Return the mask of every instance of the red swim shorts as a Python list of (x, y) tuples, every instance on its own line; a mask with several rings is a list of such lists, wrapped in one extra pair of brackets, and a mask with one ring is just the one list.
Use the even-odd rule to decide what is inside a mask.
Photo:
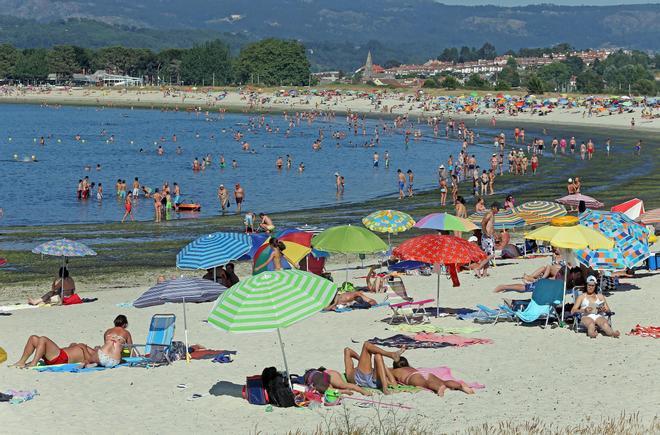
[(63, 350), (60, 350), (60, 351), (59, 355), (55, 358), (51, 360), (48, 360), (44, 358), (46, 365), (53, 365), (64, 364), (68, 363), (68, 357), (67, 353)]

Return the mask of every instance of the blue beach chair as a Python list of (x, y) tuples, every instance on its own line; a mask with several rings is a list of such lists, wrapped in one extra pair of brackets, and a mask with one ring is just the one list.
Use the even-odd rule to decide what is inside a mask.
[[(153, 357), (155, 353), (160, 353), (164, 354), (166, 361), (170, 363), (168, 352), (171, 349), (174, 336), (176, 317), (174, 314), (155, 314), (151, 320), (147, 338), (145, 344), (134, 344), (126, 347), (134, 349), (140, 357), (144, 355), (148, 359)], [(143, 353), (139, 352), (138, 348), (143, 348)]]
[(543, 279), (536, 282), (532, 295), (531, 300), (525, 309), (515, 311), (505, 305), (500, 305), (499, 308), (507, 312), (519, 320), (519, 323), (532, 323), (536, 321), (545, 319), (545, 326), (546, 328), (551, 317), (560, 318), (555, 307), (563, 302), (563, 282), (560, 280)]

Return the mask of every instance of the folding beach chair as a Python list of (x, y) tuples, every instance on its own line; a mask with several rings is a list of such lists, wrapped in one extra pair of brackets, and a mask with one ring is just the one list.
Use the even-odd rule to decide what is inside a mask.
[[(586, 328), (581, 324), (582, 313), (578, 313), (570, 314), (565, 316), (565, 321), (569, 324), (572, 320), (572, 328), (576, 333), (581, 332), (586, 332)], [(574, 305), (582, 290), (581, 286), (572, 288), (573, 303)], [(612, 316), (616, 313), (612, 312), (604, 312), (600, 314), (606, 317), (611, 328), (612, 326)], [(599, 287), (597, 292), (602, 294), (600, 287)]]
[(418, 323), (426, 323), (430, 321), (425, 309), (425, 305), (435, 302), (435, 299), (424, 299), (426, 300), (414, 301), (406, 301), (389, 305), (392, 312), (392, 316), (389, 322), (390, 326), (396, 319), (402, 318), (407, 324)]
[[(398, 297), (405, 301), (410, 302), (414, 299), (408, 295), (405, 285), (400, 277), (391, 277), (386, 283), (390, 290)], [(389, 300), (389, 294), (388, 297)]]
[(515, 318), (510, 313), (500, 308), (493, 309), (480, 304), (475, 305), (479, 310), (476, 317), (474, 318), (474, 322), (477, 323), (486, 324), (487, 323), (492, 325), (496, 324), (500, 320), (507, 321), (511, 321)]
[[(155, 314), (151, 320), (147, 337), (146, 344), (140, 344), (126, 345), (125, 347), (133, 349), (137, 352), (138, 356), (143, 356), (146, 362), (161, 363), (164, 361), (168, 364), (172, 362), (169, 357), (168, 351), (172, 348), (172, 342), (174, 337), (176, 316), (173, 314)], [(143, 353), (140, 353), (139, 348), (143, 348)]]
[(532, 295), (531, 300), (525, 309), (515, 311), (505, 305), (501, 305), (498, 307), (518, 319), (518, 324), (523, 323), (532, 323), (536, 321), (545, 319), (545, 328), (551, 318), (559, 319), (556, 306), (562, 304), (564, 291), (563, 286), (563, 281), (559, 280), (542, 279), (536, 282)]

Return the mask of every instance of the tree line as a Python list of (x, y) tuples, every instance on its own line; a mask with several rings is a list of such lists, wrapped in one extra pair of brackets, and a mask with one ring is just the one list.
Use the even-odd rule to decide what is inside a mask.
[(207, 85), (256, 84), (270, 86), (290, 85), (288, 86), (309, 85), (311, 67), (306, 55), (304, 46), (298, 41), (275, 39), (267, 39), (245, 45), (237, 55), (233, 57), (228, 45), (219, 39), (195, 45), (191, 48), (169, 48), (156, 52), (150, 49), (113, 46), (95, 50), (72, 45), (58, 45), (49, 49), (41, 48), (19, 49), (9, 44), (0, 44), (0, 81), (39, 83), (46, 81), (49, 74), (57, 74), (58, 81), (66, 82), (71, 79), (74, 73), (92, 73), (97, 70), (143, 78), (147, 84), (164, 84)]

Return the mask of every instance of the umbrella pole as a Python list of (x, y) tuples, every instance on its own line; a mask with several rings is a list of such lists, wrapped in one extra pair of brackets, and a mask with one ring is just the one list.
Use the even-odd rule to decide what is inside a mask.
[(346, 258), (345, 275), (345, 282), (348, 282), (349, 275), (348, 270), (349, 265), (348, 258), (348, 254), (346, 254)]
[(564, 326), (565, 303), (565, 296), (567, 283), (568, 263), (566, 260), (565, 267), (564, 280), (563, 284), (562, 305), (562, 312), (561, 316), (560, 327)]
[(436, 318), (439, 317), (439, 300), (440, 280), (440, 272), (439, 267), (438, 265), (437, 276), (437, 283), (436, 302)]
[(186, 307), (185, 302), (185, 298), (186, 297), (182, 298), (183, 304), (184, 324), (184, 334), (185, 338), (186, 354), (186, 362), (189, 363), (191, 358), (189, 353), (188, 351), (189, 347), (188, 338), (187, 324)]
[(60, 300), (60, 304), (63, 304), (64, 283), (64, 270), (66, 266), (66, 258), (67, 257), (63, 256), (62, 273), (63, 271), (62, 276), (60, 276), (61, 287)]
[(292, 389), (292, 384), (290, 378), (288, 365), (286, 357), (283, 343), (281, 335), (280, 328), (277, 328), (278, 339), (279, 339), (282, 354), (283, 360), (285, 367), (285, 371), (288, 383), (290, 388)]

